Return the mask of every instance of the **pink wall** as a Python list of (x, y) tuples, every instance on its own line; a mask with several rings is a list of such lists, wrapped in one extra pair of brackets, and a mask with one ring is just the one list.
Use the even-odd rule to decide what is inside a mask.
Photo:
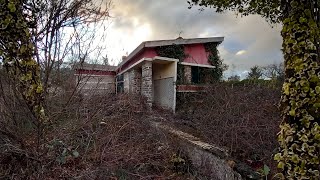
[[(184, 52), (190, 57), (188, 57), (182, 61), (184, 62), (198, 64), (208, 65), (212, 65), (208, 62), (208, 54), (205, 50), (205, 48), (203, 44), (191, 44), (189, 45), (185, 45)], [(152, 58), (156, 56), (157, 56), (157, 54), (154, 48), (145, 48), (139, 53), (126, 63), (122, 65), (123, 66), (118, 69), (118, 73), (126, 69), (135, 63), (143, 58)]]
[(135, 63), (143, 58), (152, 58), (156, 56), (157, 56), (157, 54), (155, 50), (153, 49), (155, 48), (147, 48), (143, 50), (141, 50), (143, 51), (139, 53), (126, 63), (121, 67), (119, 72), (118, 73), (126, 69)]
[(183, 62), (198, 64), (207, 65), (211, 65), (208, 61), (208, 54), (205, 50), (205, 48), (203, 44), (192, 44), (190, 45), (186, 45), (184, 50), (185, 52), (189, 57), (186, 58)]

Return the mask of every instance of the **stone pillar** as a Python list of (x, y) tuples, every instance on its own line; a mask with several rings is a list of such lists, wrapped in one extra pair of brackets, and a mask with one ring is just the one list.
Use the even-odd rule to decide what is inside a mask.
[(135, 94), (140, 94), (141, 92), (141, 69), (132, 69), (130, 72), (130, 93)]
[(149, 107), (152, 107), (153, 98), (152, 85), (152, 62), (146, 60), (142, 66), (142, 73), (141, 90), (141, 95), (145, 97), (146, 97), (147, 101), (147, 105), (149, 105)]
[(191, 66), (189, 66), (185, 65), (184, 68), (184, 79), (186, 84), (190, 84), (192, 79), (192, 78), (191, 75), (192, 77)]
[(129, 93), (130, 91), (129, 92), (130, 87), (130, 83), (129, 72), (125, 72), (123, 76), (124, 76), (124, 93)]

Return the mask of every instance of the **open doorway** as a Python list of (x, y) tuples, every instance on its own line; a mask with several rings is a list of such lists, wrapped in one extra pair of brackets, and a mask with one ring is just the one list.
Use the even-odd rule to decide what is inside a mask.
[(171, 109), (175, 112), (176, 100), (176, 88), (177, 72), (176, 74), (177, 68), (177, 61), (173, 60), (168, 60), (161, 59), (159, 58), (154, 60), (152, 65), (153, 67), (153, 96), (154, 104), (166, 108)]

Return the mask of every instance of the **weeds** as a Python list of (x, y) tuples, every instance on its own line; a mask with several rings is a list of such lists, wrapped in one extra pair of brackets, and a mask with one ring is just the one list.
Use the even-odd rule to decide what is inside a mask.
[[(242, 163), (266, 176), (276, 172), (276, 168), (272, 156), (277, 149), (278, 145), (276, 135), (279, 131), (280, 117), (280, 112), (277, 107), (280, 96), (280, 89), (266, 86), (249, 85), (245, 86), (241, 85), (232, 86), (228, 84), (221, 83), (210, 86), (205, 93), (183, 94), (178, 94), (178, 110), (176, 118), (171, 120), (179, 127), (197, 136), (200, 136), (203, 140), (227, 149), (231, 155), (237, 162)], [(266, 167), (270, 167), (271, 173), (268, 170)]]

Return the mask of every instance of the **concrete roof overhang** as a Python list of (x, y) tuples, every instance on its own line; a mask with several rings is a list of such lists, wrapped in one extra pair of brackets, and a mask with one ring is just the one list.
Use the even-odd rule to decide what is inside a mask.
[(132, 65), (126, 69), (122, 71), (119, 73), (117, 74), (120, 75), (134, 68), (140, 68), (143, 64), (145, 61), (149, 61), (153, 63), (160, 64), (167, 64), (175, 62), (177, 63), (180, 60), (176, 59), (164, 57), (156, 56), (153, 58), (143, 58)]

